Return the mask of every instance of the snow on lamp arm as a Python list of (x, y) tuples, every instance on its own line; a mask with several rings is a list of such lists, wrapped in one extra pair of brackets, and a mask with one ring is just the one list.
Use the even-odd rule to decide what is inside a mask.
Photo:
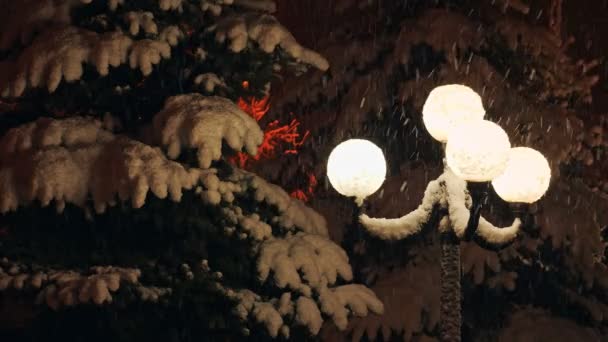
[(487, 182), (501, 175), (507, 167), (511, 148), (507, 134), (495, 123), (481, 119), (476, 121), (467, 121), (452, 127), (449, 133), (446, 148), (447, 165), (443, 174), (436, 180), (429, 183), (420, 206), (412, 212), (398, 219), (372, 218), (361, 214), (360, 221), (370, 234), (379, 238), (389, 240), (399, 240), (418, 233), (428, 221), (434, 209), (444, 210), (450, 223), (449, 227), (458, 239), (466, 239), (469, 231), (475, 233), (472, 237), (484, 240), (487, 244), (500, 245), (506, 244), (514, 239), (522, 221), (516, 218), (511, 226), (504, 228), (497, 228), (479, 215), (480, 209), (480, 201), (472, 196), (467, 189), (467, 182)]

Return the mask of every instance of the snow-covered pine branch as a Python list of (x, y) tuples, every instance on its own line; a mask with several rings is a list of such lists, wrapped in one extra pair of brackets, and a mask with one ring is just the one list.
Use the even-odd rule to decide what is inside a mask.
[(146, 33), (153, 34), (158, 34), (158, 28), (156, 22), (154, 21), (154, 17), (153, 13), (140, 11), (136, 12), (132, 10), (124, 15), (125, 22), (129, 25), (129, 33), (133, 36), (137, 36), (141, 30)]
[[(269, 183), (257, 175), (234, 167), (232, 174), (224, 179), (219, 178), (215, 169), (201, 170), (201, 186), (196, 189), (204, 201), (212, 205), (219, 205), (223, 200), (228, 206), (225, 210), (225, 216), (228, 223), (242, 227), (241, 232), (258, 240), (266, 239), (269, 235), (268, 228), (258, 221), (259, 217), (251, 215), (246, 217), (241, 208), (232, 204), (237, 196), (245, 196), (249, 192), (253, 192), (253, 199), (259, 203), (263, 203), (275, 207), (279, 214), (271, 219), (271, 223), (276, 224), (288, 231), (300, 231), (325, 237), (329, 236), (325, 218), (299, 200), (291, 197), (279, 186)], [(230, 231), (233, 227), (227, 227)]]
[(326, 237), (304, 233), (300, 233), (284, 238), (267, 240), (260, 247), (260, 253), (257, 265), (260, 281), (265, 282), (271, 275), (278, 288), (290, 289), (307, 296), (311, 296), (313, 290), (318, 290), (328, 285), (334, 285), (339, 278), (348, 281), (352, 280), (352, 272), (346, 252)]
[(323, 287), (319, 290), (320, 296), (310, 296), (294, 294), (290, 292), (284, 292), (277, 298), (266, 298), (248, 289), (233, 290), (224, 288), (226, 295), (238, 303), (235, 310), (236, 315), (243, 321), (251, 321), (265, 326), (269, 335), (274, 338), (280, 335), (286, 338), (290, 337), (291, 330), (287, 322), (293, 321), (295, 325), (305, 327), (311, 335), (317, 335), (322, 327), (325, 317), (330, 317), (339, 330), (346, 330), (349, 316), (362, 317), (370, 313), (381, 314), (385, 307), (376, 297), (372, 291), (361, 285), (344, 285), (333, 288)]
[(163, 31), (162, 39), (156, 40), (151, 39), (133, 40), (120, 31), (111, 32), (100, 34), (90, 31), (70, 26), (63, 26), (47, 30), (41, 34), (22, 52), (17, 61), (4, 63), (0, 80), (0, 89), (3, 97), (20, 97), (26, 89), (44, 86), (52, 93), (56, 90), (62, 80), (73, 82), (80, 79), (83, 74), (83, 64), (93, 64), (101, 76), (108, 75), (110, 66), (117, 67), (128, 62), (131, 68), (138, 69), (145, 75), (149, 75), (152, 71), (152, 66), (158, 64), (160, 60), (170, 58), (171, 54), (171, 43), (175, 43), (180, 35), (173, 28), (169, 31)]
[(156, 302), (160, 298), (171, 294), (171, 289), (144, 285), (140, 283), (141, 271), (136, 268), (127, 268), (111, 266), (95, 266), (84, 271), (48, 269), (34, 271), (26, 265), (12, 262), (5, 258), (0, 261), (0, 293), (4, 291), (36, 291), (36, 304), (43, 304), (55, 310), (65, 307), (69, 307), (84, 304), (92, 304), (99, 305), (110, 304), (113, 300), (112, 294), (117, 292), (123, 285), (127, 284), (134, 287), (140, 300), (150, 302)]
[(66, 203), (84, 207), (90, 193), (97, 213), (105, 212), (106, 207), (115, 205), (118, 198), (123, 201), (130, 199), (134, 208), (143, 206), (148, 192), (152, 191), (159, 198), (169, 197), (175, 201), (180, 201), (183, 189), (190, 189), (199, 181), (199, 171), (186, 169), (178, 163), (167, 160), (161, 150), (122, 136), (116, 136), (102, 129), (99, 121), (83, 118), (73, 118), (62, 120), (43, 118), (36, 121), (10, 130), (0, 140), (0, 182), (3, 190), (0, 196), (0, 213), (17, 210), (18, 206), (30, 204), (34, 200), (39, 200), (44, 207), (54, 200), (60, 212)]
[(187, 94), (168, 98), (162, 111), (154, 117), (154, 133), (159, 144), (167, 148), (169, 158), (178, 158), (184, 148), (196, 148), (200, 168), (208, 168), (213, 161), (221, 158), (222, 143), (226, 142), (232, 149), (239, 151), (243, 148), (252, 155), (256, 155), (258, 146), (263, 142), (263, 133), (256, 121), (244, 112), (234, 103), (226, 98), (218, 97), (206, 97), (199, 94)]
[(230, 48), (233, 52), (238, 53), (246, 49), (250, 43), (255, 43), (263, 51), (267, 53), (272, 53), (279, 47), (297, 61), (303, 63), (311, 65), (323, 71), (329, 69), (329, 64), (326, 59), (319, 54), (300, 45), (289, 31), (276, 20), (276, 18), (270, 15), (261, 13), (247, 13), (245, 14), (233, 14), (220, 19), (218, 23), (208, 30), (215, 32), (216, 40), (221, 43), (227, 42)]

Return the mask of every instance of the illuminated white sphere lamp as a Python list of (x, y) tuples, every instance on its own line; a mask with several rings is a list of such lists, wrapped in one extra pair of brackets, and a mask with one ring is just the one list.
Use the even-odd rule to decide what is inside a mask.
[(517, 147), (510, 150), (508, 165), (503, 173), (491, 182), (496, 192), (503, 200), (513, 203), (533, 203), (537, 201), (545, 194), (549, 187), (551, 176), (551, 170), (547, 159), (539, 152), (531, 148), (523, 147)]
[(327, 167), (327, 175), (332, 186), (336, 191), (345, 196), (351, 197), (355, 197), (358, 205), (362, 205), (364, 199), (378, 190), (384, 181), (386, 176), (386, 162), (382, 150), (370, 141), (361, 139), (353, 139), (343, 142), (334, 148), (329, 157)]
[(452, 128), (468, 121), (475, 121), (482, 120), (485, 114), (485, 110), (480, 96), (472, 89), (466, 86), (457, 84), (451, 84), (434, 88), (429, 95), (423, 107), (423, 121), (426, 128), (433, 138), (441, 142), (446, 142), (448, 139), (448, 134)]
[(449, 134), (446, 149), (446, 158), (448, 166), (456, 175), (469, 182), (485, 182), (490, 181), (502, 174), (508, 163), (511, 146), (507, 133), (498, 125), (492, 122), (485, 120), (479, 120), (477, 121), (470, 121), (457, 126), (452, 129)]

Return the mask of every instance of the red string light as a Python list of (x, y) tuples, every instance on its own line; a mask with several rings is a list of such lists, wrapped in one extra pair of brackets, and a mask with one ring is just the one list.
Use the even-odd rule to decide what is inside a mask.
[[(289, 124), (283, 125), (277, 120), (270, 122), (266, 127), (264, 131), (264, 138), (262, 144), (258, 147), (258, 152), (255, 156), (251, 156), (245, 153), (240, 152), (230, 161), (242, 168), (246, 168), (247, 164), (252, 160), (268, 159), (276, 157), (282, 147), (281, 155), (298, 154), (298, 149), (303, 145), (310, 134), (308, 130), (302, 135), (299, 130), (300, 123), (297, 119), (293, 119)], [(269, 95), (261, 99), (249, 98), (247, 99), (239, 98), (237, 105), (244, 111), (259, 122), (268, 112), (270, 108)], [(305, 190), (295, 190), (289, 195), (304, 201), (308, 201), (310, 196), (312, 195), (317, 184), (316, 178), (313, 174), (309, 174), (308, 185)], [(243, 81), (242, 87), (247, 90), (249, 86), (249, 81)]]

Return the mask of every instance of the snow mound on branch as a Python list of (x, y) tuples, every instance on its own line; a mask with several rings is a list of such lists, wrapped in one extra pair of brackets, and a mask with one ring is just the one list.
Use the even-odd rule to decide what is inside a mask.
[(333, 322), (341, 330), (346, 330), (348, 323), (348, 317), (351, 313), (357, 317), (366, 317), (370, 311), (377, 314), (384, 312), (384, 307), (382, 303), (370, 289), (362, 285), (353, 284), (333, 288), (321, 289), (319, 299), (322, 304), (321, 309), (324, 313), (332, 317)]
[(231, 289), (225, 290), (226, 295), (237, 302), (235, 313), (241, 320), (246, 321), (250, 320), (258, 324), (264, 324), (270, 336), (277, 337), (280, 333), (284, 338), (289, 338), (290, 328), (284, 323), (293, 321), (298, 325), (306, 327), (312, 336), (318, 334), (324, 321), (324, 316), (331, 317), (334, 323), (340, 330), (344, 330), (348, 323), (348, 315), (364, 316), (370, 313), (383, 313), (383, 306), (371, 290), (361, 285), (346, 285), (334, 288), (323, 287), (320, 291), (320, 296), (316, 297), (304, 296), (294, 297), (290, 292), (285, 292), (278, 298), (265, 299), (260, 295), (249, 290), (245, 289), (235, 291)]
[(176, 10), (181, 11), (182, 9), (182, 4), (183, 0), (158, 0), (159, 5), (160, 9), (165, 10), (163, 11)]
[(179, 41), (184, 38), (184, 33), (176, 26), (174, 24), (163, 29), (159, 35), (159, 40), (162, 41), (167, 42), (170, 46), (174, 47), (174, 46), (178, 45)]
[[(258, 214), (254, 214), (248, 215), (244, 214), (240, 207), (228, 207), (223, 209), (223, 213), (228, 222), (232, 225), (241, 227), (242, 230), (245, 235), (251, 237), (256, 240), (261, 241), (272, 237), (272, 227), (265, 222), (263, 222)], [(232, 227), (226, 227), (230, 229)]]
[(590, 328), (579, 325), (572, 320), (561, 318), (543, 310), (531, 308), (524, 308), (511, 315), (509, 322), (499, 335), (498, 342), (507, 342), (516, 341), (520, 342), (547, 341), (561, 342), (580, 341), (598, 342), (602, 340), (601, 336), (597, 332)]
[(174, 201), (180, 201), (183, 189), (191, 189), (198, 180), (199, 174), (197, 170), (188, 171), (180, 164), (167, 160), (160, 150), (122, 136), (115, 136), (99, 128), (101, 124), (95, 120), (77, 119), (56, 120), (45, 118), (10, 130), (0, 141), (0, 183), (3, 189), (0, 199), (0, 212), (5, 213), (37, 199), (45, 207), (54, 199), (60, 212), (66, 203), (84, 207), (90, 193), (97, 213), (104, 212), (108, 205), (113, 206), (116, 202), (116, 194), (120, 200), (131, 199), (132, 206), (136, 208), (143, 206), (148, 192), (152, 191), (156, 196), (163, 199), (169, 196)]
[(72, 82), (81, 79), (83, 72), (83, 63), (94, 64), (101, 77), (108, 75), (110, 66), (117, 67), (128, 62), (133, 69), (139, 68), (146, 77), (152, 72), (152, 66), (158, 64), (162, 58), (171, 58), (171, 48), (170, 43), (177, 39), (174, 32), (169, 32), (158, 40), (147, 39), (134, 41), (119, 31), (100, 34), (71, 26), (51, 28), (40, 35), (24, 50), (15, 63), (8, 63), (3, 66), (3, 76), (0, 80), (0, 88), (4, 97), (20, 97), (27, 88), (35, 88), (41, 86), (46, 86), (49, 92), (54, 92), (62, 80)]
[(225, 88), (227, 87), (226, 83), (219, 77), (213, 73), (207, 73), (196, 76), (193, 82), (197, 85), (201, 85), (206, 92), (210, 93), (214, 92), (216, 87)]
[(298, 62), (302, 62), (313, 66), (323, 71), (327, 70), (329, 67), (327, 60), (317, 53), (303, 47), (298, 43), (290, 32), (284, 27), (272, 16), (267, 14), (253, 13), (249, 13), (242, 15), (232, 15), (221, 19), (218, 24), (208, 30), (215, 31), (217, 41), (221, 43), (228, 42), (230, 48), (233, 52), (238, 53), (246, 49), (250, 43), (256, 43), (261, 50), (269, 54), (274, 52), (278, 46), (279, 47)]
[(172, 294), (172, 288), (165, 288), (150, 286), (152, 287), (141, 286), (137, 286), (136, 289), (140, 299), (143, 301), (156, 303), (161, 298)]
[[(232, 174), (225, 179), (220, 179), (215, 169), (201, 170), (200, 181), (202, 185), (197, 191), (205, 202), (216, 206), (222, 201), (232, 203), (237, 196), (245, 196), (249, 191), (253, 191), (253, 199), (259, 203), (264, 203), (276, 207), (278, 215), (271, 219), (271, 223), (275, 223), (288, 230), (298, 229), (310, 234), (316, 234), (324, 237), (328, 236), (327, 224), (324, 217), (299, 200), (291, 197), (279, 186), (269, 183), (260, 177), (246, 171), (234, 168)], [(268, 237), (266, 226), (256, 224), (252, 226), (247, 223), (248, 227), (243, 226), (246, 234), (258, 240)], [(241, 218), (243, 214), (242, 209), (238, 207), (232, 207), (224, 214), (231, 224), (244, 223)]]
[(281, 332), (284, 337), (289, 338), (289, 327), (284, 325), (283, 316), (291, 315), (293, 312), (293, 306), (290, 293), (284, 293), (279, 300), (274, 299), (268, 302), (264, 301), (261, 296), (247, 289), (237, 291), (229, 290), (226, 291), (227, 296), (232, 299), (237, 301), (238, 303), (235, 309), (237, 315), (241, 320), (245, 321), (250, 318), (255, 322), (266, 326), (269, 335), (274, 338)]
[(290, 288), (310, 297), (311, 289), (318, 289), (335, 284), (339, 277), (347, 281), (352, 280), (352, 271), (345, 251), (326, 237), (303, 233), (299, 233), (282, 239), (274, 239), (264, 242), (260, 247), (260, 253), (257, 265), (258, 276), (261, 281), (266, 281), (271, 275), (277, 286), (281, 288)]
[(181, 154), (183, 148), (196, 148), (200, 168), (209, 168), (212, 161), (221, 159), (222, 145), (224, 141), (234, 150), (239, 151), (245, 148), (248, 153), (254, 156), (257, 152), (257, 148), (263, 141), (264, 134), (255, 120), (244, 112), (234, 103), (226, 98), (218, 97), (206, 97), (199, 94), (188, 94), (171, 97), (167, 100), (162, 111), (155, 116), (153, 125), (154, 133), (159, 143), (167, 148), (169, 157), (175, 159)]
[(112, 297), (111, 292), (117, 292), (123, 282), (133, 284), (137, 283), (141, 272), (137, 269), (130, 269), (114, 267), (93, 267), (91, 275), (85, 275), (72, 271), (54, 271), (49, 273), (47, 278), (48, 280), (47, 284), (38, 295), (36, 302), (40, 304), (44, 303), (55, 310), (65, 306), (72, 306), (80, 304), (92, 303), (99, 305), (112, 302)]
[(157, 65), (163, 58), (168, 60), (171, 56), (171, 45), (165, 41), (148, 39), (144, 39), (133, 42), (129, 56), (129, 63), (131, 68), (134, 69), (139, 68), (143, 75), (147, 76), (151, 74), (153, 70), (153, 65)]
[[(44, 287), (39, 293), (36, 300), (37, 304), (45, 304), (55, 310), (65, 306), (72, 306), (80, 304), (92, 303), (99, 305), (112, 302), (112, 297), (111, 292), (116, 292), (120, 287), (121, 283), (128, 283), (133, 284), (138, 283), (141, 272), (137, 269), (113, 267), (92, 267), (90, 275), (84, 275), (78, 272), (72, 271), (52, 271), (45, 273), (33, 274), (32, 280), (36, 277), (43, 280), (41, 282)], [(1, 279), (7, 275), (0, 275)], [(13, 286), (17, 285), (13, 279)]]
[(11, 290), (22, 291), (39, 290), (36, 299), (36, 304), (44, 304), (56, 310), (62, 307), (91, 303), (98, 305), (112, 302), (112, 293), (117, 292), (122, 284), (134, 284), (139, 297), (142, 301), (155, 302), (160, 298), (172, 294), (172, 288), (146, 287), (138, 282), (142, 272), (138, 269), (109, 266), (95, 266), (84, 272), (79, 272), (72, 270), (60, 270), (48, 269), (36, 271), (24, 264), (17, 264), (5, 258), (0, 261), (0, 292)]
[(125, 20), (129, 26), (129, 31), (132, 36), (137, 36), (142, 28), (145, 33), (154, 34), (158, 34), (158, 28), (155, 22), (153, 13), (149, 12), (140, 11), (136, 12), (132, 10), (124, 15)]

